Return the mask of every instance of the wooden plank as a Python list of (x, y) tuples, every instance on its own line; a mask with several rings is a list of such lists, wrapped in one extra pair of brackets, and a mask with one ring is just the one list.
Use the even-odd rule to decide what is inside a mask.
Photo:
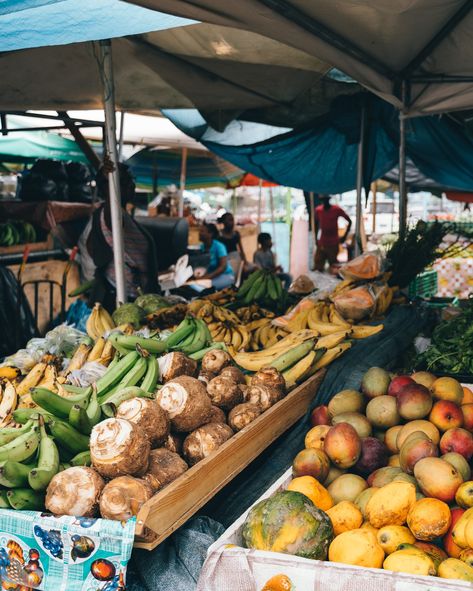
[[(31, 252), (44, 251), (49, 250), (53, 248), (53, 239), (50, 233), (47, 240), (28, 244), (29, 250)], [(26, 244), (17, 244), (19, 245), (8, 246), (4, 246), (0, 247), (0, 255), (4, 255), (19, 254), (23, 253), (26, 246)]]
[(184, 523), (239, 473), (269, 445), (305, 414), (311, 401), (315, 396), (326, 371), (322, 370), (291, 392), (283, 399), (264, 413), (220, 447), (217, 451), (194, 466), (173, 482), (155, 495), (142, 507), (137, 517), (136, 534), (142, 536), (147, 527), (158, 535), (152, 542), (136, 542), (135, 547), (152, 550)]

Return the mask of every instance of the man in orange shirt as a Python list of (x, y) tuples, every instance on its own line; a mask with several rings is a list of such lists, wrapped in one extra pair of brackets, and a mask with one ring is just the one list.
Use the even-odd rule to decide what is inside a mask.
[[(314, 220), (317, 246), (315, 255), (314, 264), (315, 270), (323, 271), (327, 260), (331, 266), (336, 263), (339, 250), (339, 245), (345, 241), (352, 225), (352, 221), (348, 215), (340, 206), (330, 204), (330, 195), (321, 195), (320, 198), (323, 204), (316, 207)], [(348, 223), (346, 230), (343, 236), (339, 238), (338, 227), (338, 218), (343, 217)]]

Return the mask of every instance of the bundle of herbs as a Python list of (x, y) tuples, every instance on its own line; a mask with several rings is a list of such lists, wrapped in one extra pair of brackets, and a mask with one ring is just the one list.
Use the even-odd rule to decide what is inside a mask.
[(431, 344), (427, 350), (418, 356), (416, 363), (416, 367), (422, 367), (434, 373), (438, 372), (468, 375), (473, 374), (473, 303), (469, 303), (462, 313), (452, 319), (439, 323), (433, 331)]

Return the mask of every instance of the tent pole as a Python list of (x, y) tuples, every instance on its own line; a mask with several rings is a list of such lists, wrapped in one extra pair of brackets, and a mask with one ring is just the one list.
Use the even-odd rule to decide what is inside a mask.
[(117, 303), (127, 301), (124, 268), (124, 245), (120, 188), (116, 134), (115, 105), (113, 71), (111, 45), (110, 40), (100, 41), (101, 57), (99, 68), (103, 87), (103, 94), (105, 121), (106, 154), (113, 165), (114, 170), (108, 173), (109, 194), (113, 243), (113, 249), (116, 284), (116, 291)]
[[(399, 149), (399, 236), (403, 237), (405, 233), (407, 222), (407, 197), (406, 174), (406, 120), (402, 109), (399, 113), (400, 138)], [(406, 82), (403, 80), (402, 87), (402, 96), (403, 104), (405, 107), (406, 93)]]
[(273, 240), (276, 240), (276, 227), (275, 220), (274, 205), (273, 192), (273, 188), (271, 187), (269, 188), (270, 198), (271, 216), (272, 228), (273, 236)]
[(373, 194), (372, 211), (372, 234), (376, 234), (376, 227), (377, 205), (377, 183), (376, 181), (371, 184), (371, 190)]
[(187, 147), (183, 147), (182, 150), (181, 163), (180, 182), (179, 199), (178, 216), (183, 218), (184, 204), (184, 193), (186, 182), (187, 155)]
[(362, 220), (362, 198), (363, 182), (364, 160), (364, 149), (366, 120), (366, 105), (364, 100), (361, 107), (360, 139), (358, 146), (357, 168), (356, 189), (356, 213), (355, 236), (355, 256), (359, 256), (362, 252), (361, 226)]
[(257, 221), (258, 229), (258, 233), (262, 232), (261, 231), (261, 225), (262, 205), (262, 183), (263, 183), (262, 179), (259, 179), (259, 186), (258, 207)]
[(125, 111), (121, 111), (120, 125), (119, 132), (118, 153), (118, 160), (121, 161), (122, 157), (123, 146), (124, 136), (124, 131)]

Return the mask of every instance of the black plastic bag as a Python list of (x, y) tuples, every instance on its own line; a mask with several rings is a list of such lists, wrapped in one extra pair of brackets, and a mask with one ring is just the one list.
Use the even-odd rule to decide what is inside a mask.
[(68, 200), (68, 179), (65, 164), (59, 161), (39, 159), (34, 164), (30, 170), (24, 175), (20, 192), (20, 198), (24, 201), (43, 201), (47, 200), (64, 201)]

